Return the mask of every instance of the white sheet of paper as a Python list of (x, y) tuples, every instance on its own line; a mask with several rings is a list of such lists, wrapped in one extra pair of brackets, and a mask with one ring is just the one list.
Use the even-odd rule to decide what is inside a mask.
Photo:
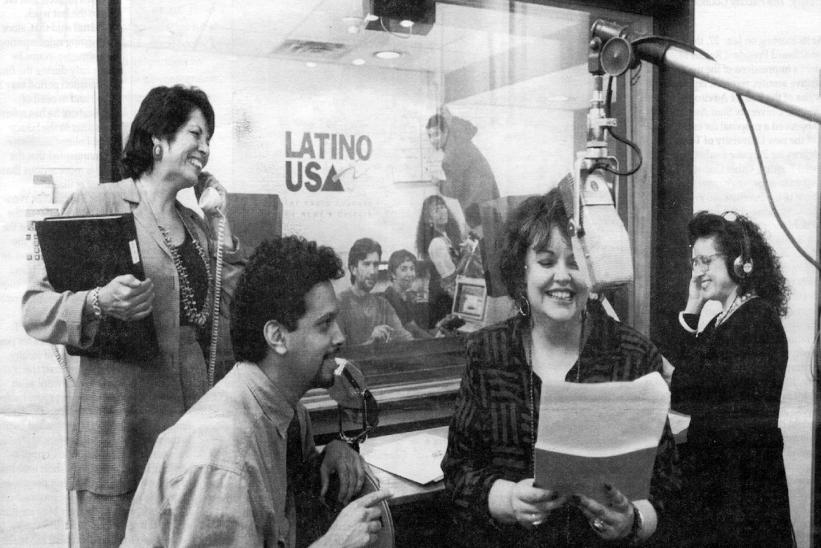
[(367, 448), (365, 443), (361, 449), (362, 455), (368, 463), (386, 471), (424, 485), (444, 478), (440, 465), (447, 447), (447, 438), (424, 433), (420, 433), (406, 438), (371, 449)]
[(536, 476), (538, 485), (568, 493), (580, 493), (602, 500), (604, 483), (611, 483), (631, 499), (646, 497), (657, 447), (666, 421), (670, 403), (669, 388), (659, 373), (652, 373), (630, 382), (544, 384), (542, 388), (536, 452)]

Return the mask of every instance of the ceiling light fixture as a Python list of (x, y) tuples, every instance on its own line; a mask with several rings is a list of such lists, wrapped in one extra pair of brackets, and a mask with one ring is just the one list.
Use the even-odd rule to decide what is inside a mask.
[(353, 65), (360, 66), (365, 64), (365, 60), (361, 58), (355, 58), (357, 59), (353, 59), (351, 62)]
[(307, 68), (313, 68), (317, 66), (317, 65), (315, 62), (309, 61), (305, 63)]
[(414, 23), (413, 21), (408, 19), (404, 19), (399, 22), (399, 24), (401, 27), (409, 29), (413, 27)]
[(381, 50), (383, 51), (378, 51), (373, 54), (376, 57), (380, 59), (387, 60), (397, 59), (403, 55), (403, 53), (398, 51), (392, 50)]

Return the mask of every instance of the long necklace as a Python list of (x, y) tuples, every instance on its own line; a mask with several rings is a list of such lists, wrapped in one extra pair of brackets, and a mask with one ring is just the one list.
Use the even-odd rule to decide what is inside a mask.
[[(523, 343), (527, 364), (529, 368), (530, 389), (529, 394), (530, 425), (531, 437), (531, 475), (535, 478), (535, 452), (537, 435), (535, 429), (535, 404), (534, 373), (532, 359), (532, 353), (533, 337), (530, 332), (525, 331), (523, 334)], [(586, 315), (586, 311), (583, 311), (581, 318), (581, 333), (579, 343), (579, 361), (576, 373), (576, 382), (580, 383), (581, 357), (585, 339)]]
[(198, 311), (195, 295), (185, 266), (178, 248), (173, 245), (168, 231), (162, 225), (157, 225), (160, 232), (169, 250), (179, 278), (183, 313), (190, 323), (200, 328), (204, 327), (208, 320), (209, 314), (208, 305), (212, 296), (212, 276), (209, 266), (209, 259), (199, 242), (190, 232), (182, 217), (180, 218), (185, 231), (190, 238), (203, 263), (207, 275), (208, 285), (207, 295)]
[[(532, 359), (532, 352), (533, 338), (531, 333), (525, 332), (523, 335), (524, 341), (523, 341), (527, 363), (529, 370), (530, 387), (529, 394), (530, 420), (531, 442), (531, 461), (530, 474), (535, 480), (535, 471), (536, 449), (537, 434), (535, 430), (535, 404), (534, 375)], [(578, 365), (576, 373), (576, 382), (580, 383), (581, 358), (583, 347), (585, 342), (586, 312), (583, 310), (581, 317), (581, 333), (579, 343), (579, 350)], [(570, 515), (568, 512), (565, 517), (565, 540), (569, 545), (570, 539)]]
[(141, 191), (142, 181), (135, 181), (140, 197), (146, 202), (171, 256), (177, 272), (180, 285), (180, 292), (182, 303), (183, 313), (188, 322), (200, 328), (204, 327), (207, 322), (209, 314), (208, 305), (212, 298), (213, 277), (209, 265), (209, 258), (197, 239), (191, 233), (176, 207), (174, 209), (186, 233), (192, 242), (203, 263), (207, 276), (207, 293), (199, 312), (196, 306), (196, 299), (184, 263), (177, 247), (173, 245), (171, 238), (165, 227), (159, 224), (158, 219), (147, 193), (144, 197)]

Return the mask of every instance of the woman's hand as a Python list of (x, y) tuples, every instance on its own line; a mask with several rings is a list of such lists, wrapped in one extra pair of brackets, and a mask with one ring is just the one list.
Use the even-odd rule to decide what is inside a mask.
[(198, 201), (200, 200), (206, 188), (212, 188), (218, 193), (219, 199), (207, 199), (199, 205), (207, 217), (221, 216), (224, 211), (227, 198), (227, 191), (215, 177), (208, 172), (204, 171), (199, 174), (197, 183), (195, 186), (195, 194)]
[(129, 321), (139, 320), (149, 315), (153, 309), (154, 290), (153, 283), (150, 279), (141, 281), (130, 274), (117, 276), (106, 285), (100, 289), (98, 296), (98, 303), (104, 316), (109, 316), (120, 320)]
[(697, 270), (693, 270), (689, 284), (688, 291), (688, 300), (685, 309), (685, 313), (692, 314), (699, 314), (701, 311), (706, 301), (701, 290), (701, 282), (703, 273)]
[(634, 507), (628, 499), (618, 490), (611, 486), (606, 484), (607, 495), (609, 500), (606, 506), (592, 499), (582, 495), (573, 495), (572, 500), (573, 504), (578, 507), (588, 520), (592, 529), (604, 540), (615, 540), (622, 539), (628, 536), (632, 529), (634, 518)]
[(556, 492), (539, 488), (533, 486), (534, 478), (528, 478), (515, 483), (504, 480), (498, 480), (492, 485), (489, 497), (489, 504), (491, 515), (500, 520), (508, 523), (517, 522), (528, 529), (542, 524), (551, 512), (563, 506), (567, 501), (567, 497), (561, 496)]

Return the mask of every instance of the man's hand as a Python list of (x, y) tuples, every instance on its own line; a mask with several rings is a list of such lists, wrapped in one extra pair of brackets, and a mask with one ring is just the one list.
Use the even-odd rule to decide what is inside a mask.
[(324, 457), (320, 467), (321, 489), (320, 496), (324, 497), (328, 489), (331, 474), (336, 474), (339, 481), (339, 489), (338, 500), (343, 503), (347, 503), (351, 498), (361, 491), (364, 483), (367, 465), (362, 457), (345, 443), (340, 440), (334, 440), (327, 444), (324, 451)]
[(382, 342), (386, 343), (389, 342), (393, 331), (393, 328), (385, 324), (377, 325), (373, 330), (370, 338), (368, 342)]
[(389, 492), (380, 490), (366, 495), (354, 501), (343, 509), (326, 534), (313, 545), (315, 548), (322, 547), (345, 548), (358, 548), (366, 546), (377, 539), (377, 533), (382, 529), (381, 514), (381, 509), (377, 504), (393, 495)]

